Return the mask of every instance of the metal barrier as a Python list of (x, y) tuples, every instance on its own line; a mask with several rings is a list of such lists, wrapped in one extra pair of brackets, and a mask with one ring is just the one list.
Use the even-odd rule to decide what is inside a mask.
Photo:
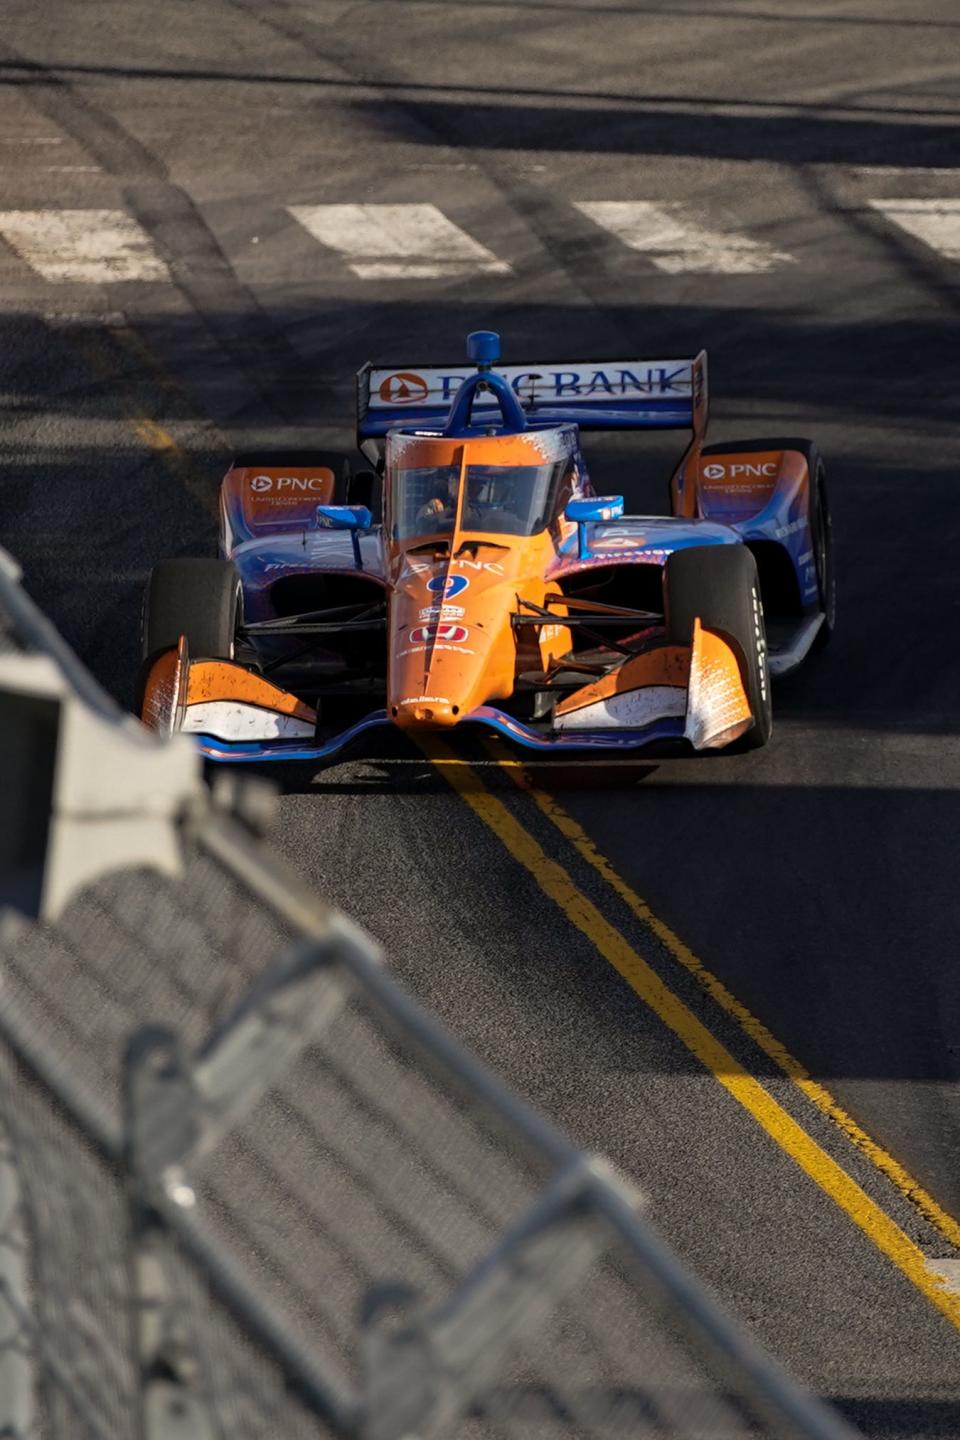
[[(295, 881), (250, 825), (263, 793), (241, 786), (216, 800), (201, 785), (191, 751), (171, 756), (125, 723), (55, 647), (9, 566), (0, 566), (0, 728), (27, 749), (54, 827), (87, 824), (91, 845), (116, 810), (78, 810), (73, 767), (91, 765), (90, 744), (101, 747), (99, 773), (134, 765), (124, 824), (148, 817), (129, 866), (66, 863), (77, 848), (32, 844), (33, 885), (24, 885), (24, 845), (9, 849), (20, 868), (0, 914), (0, 1102), (6, 1137), (0, 1149), (0, 1434), (63, 1437), (141, 1436), (141, 1440), (342, 1436), (365, 1440), (668, 1436), (799, 1436), (838, 1440), (852, 1433), (747, 1339), (672, 1255), (642, 1217), (642, 1197), (599, 1158), (580, 1153), (470, 1056), (389, 978), (370, 939)], [(23, 723), (23, 700), (37, 694), (58, 706), (57, 724), (39, 733), (62, 735), (74, 706), (89, 712), (70, 743), (44, 755)], [(156, 788), (146, 779), (145, 753), (158, 763)]]

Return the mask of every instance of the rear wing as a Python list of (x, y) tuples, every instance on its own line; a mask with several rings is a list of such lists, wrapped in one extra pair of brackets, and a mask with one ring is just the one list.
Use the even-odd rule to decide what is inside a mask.
[[(572, 422), (591, 430), (690, 428), (702, 435), (707, 419), (707, 355), (703, 350), (693, 359), (568, 362), (495, 366), (495, 373), (508, 381), (533, 427)], [(358, 443), (375, 441), (397, 426), (432, 429), (443, 425), (462, 383), (477, 374), (469, 362), (444, 367), (390, 368), (365, 365), (357, 374)], [(496, 416), (500, 404), (494, 394), (479, 391), (473, 401), (474, 423), (482, 424), (485, 409)]]

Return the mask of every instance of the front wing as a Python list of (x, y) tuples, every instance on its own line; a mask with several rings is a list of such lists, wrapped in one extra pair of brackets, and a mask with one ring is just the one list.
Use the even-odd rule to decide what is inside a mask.
[[(524, 748), (545, 753), (622, 752), (669, 740), (685, 740), (696, 750), (721, 748), (748, 731), (753, 721), (737, 655), (726, 638), (695, 623), (691, 646), (662, 645), (630, 658), (615, 670), (567, 696), (556, 708), (549, 728), (528, 725), (493, 705), (482, 705), (456, 723), (485, 726)], [(378, 709), (334, 736), (318, 736), (316, 712), (301, 700), (245, 667), (226, 661), (190, 660), (183, 638), (178, 648), (159, 657), (147, 676), (142, 714), (145, 723), (164, 734), (179, 731), (194, 734), (200, 751), (211, 760), (237, 763), (268, 760), (327, 761), (371, 730), (395, 726), (387, 712)]]

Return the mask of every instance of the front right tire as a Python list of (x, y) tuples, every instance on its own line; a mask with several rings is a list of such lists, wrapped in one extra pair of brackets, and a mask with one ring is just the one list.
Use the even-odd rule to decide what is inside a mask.
[(737, 657), (748, 703), (753, 717), (753, 726), (736, 742), (738, 749), (758, 749), (768, 742), (772, 729), (772, 704), (766, 635), (756, 562), (750, 551), (741, 544), (723, 544), (710, 546), (694, 546), (673, 552), (667, 559), (663, 573), (664, 603), (667, 633), (670, 643), (687, 646), (692, 644), (694, 620), (698, 618), (702, 627), (719, 632), (729, 641)]

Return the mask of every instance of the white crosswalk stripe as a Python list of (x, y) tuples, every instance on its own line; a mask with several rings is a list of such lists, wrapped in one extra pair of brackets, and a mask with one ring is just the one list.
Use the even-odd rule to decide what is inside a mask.
[(58, 283), (104, 284), (125, 281), (163, 281), (171, 279), (167, 267), (154, 250), (146, 233), (139, 224), (123, 211), (98, 209), (0, 211), (0, 234), (18, 255), (46, 280)]
[[(361, 280), (429, 280), (480, 274), (509, 275), (513, 268), (430, 203), (384, 204), (336, 204), (287, 207), (289, 214), (320, 244), (340, 257)], [(54, 283), (104, 284), (127, 281), (170, 281), (169, 269), (154, 248), (147, 232), (126, 212), (113, 209), (50, 209), (0, 211), (0, 237), (42, 277)], [(743, 233), (712, 228), (705, 216), (687, 203), (666, 201), (591, 201), (569, 201), (579, 213), (666, 274), (741, 275), (763, 274), (796, 261), (794, 256)], [(960, 261), (960, 199), (885, 198), (858, 202), (950, 261)]]
[(870, 206), (914, 238), (919, 240), (948, 259), (954, 261), (960, 260), (960, 199), (874, 199), (869, 201)]
[(740, 233), (710, 230), (681, 203), (639, 201), (574, 201), (575, 208), (593, 222), (609, 231), (630, 248), (648, 256), (655, 267), (668, 274), (696, 273), (709, 274), (760, 274), (794, 260), (793, 256)]
[(397, 279), (429, 279), (480, 273), (508, 274), (512, 267), (458, 227), (432, 203), (401, 204), (335, 204), (288, 207), (290, 213), (318, 241), (343, 255), (355, 275), (364, 280)]

